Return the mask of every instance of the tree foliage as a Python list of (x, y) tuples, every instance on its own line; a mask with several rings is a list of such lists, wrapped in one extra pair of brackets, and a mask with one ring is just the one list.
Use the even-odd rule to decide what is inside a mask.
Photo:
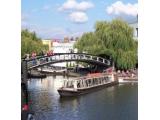
[(22, 30), (21, 33), (21, 54), (22, 58), (25, 54), (31, 54), (33, 51), (37, 53), (38, 55), (41, 51), (45, 51), (48, 50), (48, 46), (42, 44), (42, 42), (40, 38), (38, 38), (35, 32), (30, 32), (26, 29), (24, 30)]
[(96, 22), (95, 26), (95, 30), (94, 32), (84, 33), (80, 39), (79, 39), (75, 45), (79, 52), (85, 52), (96, 55), (105, 55), (102, 57), (109, 56), (110, 56), (114, 62), (116, 67), (116, 68), (123, 69), (129, 69), (135, 67), (138, 61), (137, 53), (138, 41), (134, 40), (133, 35), (133, 28), (128, 25), (128, 23), (124, 22), (125, 21), (119, 19), (115, 19), (110, 22), (106, 21), (100, 21)]

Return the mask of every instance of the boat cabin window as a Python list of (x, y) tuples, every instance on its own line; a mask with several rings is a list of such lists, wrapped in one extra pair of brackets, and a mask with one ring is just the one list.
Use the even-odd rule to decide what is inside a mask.
[(110, 76), (107, 76), (105, 75), (100, 77), (94, 78), (96, 77), (85, 78), (81, 78), (74, 80), (68, 80), (64, 81), (64, 83), (63, 87), (70, 88), (75, 88), (73, 87), (78, 88), (88, 87), (95, 86), (105, 84), (112, 79)]
[(77, 88), (78, 88), (82, 87), (80, 85), (80, 81), (78, 81), (77, 84)]
[(73, 88), (74, 87), (73, 82), (74, 81), (64, 81), (64, 87), (71, 88)]

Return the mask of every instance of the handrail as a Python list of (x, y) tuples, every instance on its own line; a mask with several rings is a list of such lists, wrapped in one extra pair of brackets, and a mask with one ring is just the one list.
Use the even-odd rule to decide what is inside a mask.
[[(25, 61), (31, 61), (35, 59), (38, 59), (45, 58), (54, 56), (58, 55), (56, 56), (61, 55), (68, 55), (72, 54), (79, 55), (88, 55), (93, 57), (97, 57), (102, 59), (106, 59), (95, 55), (94, 55), (86, 53), (54, 53), (53, 55), (49, 55), (49, 56), (46, 55), (42, 56), (38, 56), (34, 58), (31, 58), (28, 60)], [(23, 57), (21, 60), (25, 60)]]
[[(105, 73), (99, 73), (102, 75), (100, 76), (101, 75), (97, 76), (88, 76), (78, 77), (74, 79), (69, 80), (69, 81), (76, 80), (82, 80), (80, 79), (85, 80), (96, 78), (106, 77), (107, 76), (111, 75), (113, 74)], [(67, 79), (66, 78), (66, 80), (67, 80)]]
[(26, 60), (28, 59), (26, 59), (21, 62), (25, 61), (27, 64), (28, 68), (27, 68), (28, 70), (31, 69), (42, 66), (49, 64), (52, 64), (60, 62), (71, 61), (77, 61), (86, 62), (98, 64), (101, 64), (105, 66), (111, 65), (111, 61), (108, 59), (107, 59), (97, 56), (84, 53), (55, 53), (54, 55), (46, 56), (48, 55), (42, 56), (40, 56), (33, 58)]

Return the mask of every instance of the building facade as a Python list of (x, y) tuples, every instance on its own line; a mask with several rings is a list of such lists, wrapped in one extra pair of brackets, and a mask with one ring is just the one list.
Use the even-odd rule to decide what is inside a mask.
[(135, 22), (129, 23), (130, 26), (133, 27), (134, 31), (133, 35), (134, 39), (138, 40), (138, 22), (137, 21)]
[(42, 40), (42, 44), (43, 44), (48, 46), (49, 50), (52, 50), (52, 41), (48, 39), (44, 39)]
[(76, 42), (71, 41), (73, 42), (69, 41), (71, 42), (64, 42), (66, 43), (62, 42), (52, 42), (52, 49), (54, 52), (55, 53), (67, 53), (74, 52), (74, 43)]
[[(62, 41), (52, 41), (52, 46), (51, 51), (52, 49), (54, 53), (68, 53), (75, 52), (73, 53), (78, 52), (76, 51), (78, 50), (74, 49), (74, 45), (76, 41), (72, 41), (74, 40), (70, 41), (72, 40), (67, 41), (66, 40)], [(69, 65), (70, 66), (71, 65), (72, 66), (76, 63), (74, 62), (70, 62), (66, 63), (68, 62), (64, 62), (62, 63), (58, 63), (54, 64), (55, 66), (66, 67)]]

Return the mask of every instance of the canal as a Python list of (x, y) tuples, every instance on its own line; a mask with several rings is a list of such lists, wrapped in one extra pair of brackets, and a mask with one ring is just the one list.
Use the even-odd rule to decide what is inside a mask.
[(97, 91), (84, 95), (78, 97), (66, 98), (60, 98), (59, 93), (58, 95), (57, 89), (62, 86), (62, 83), (64, 79), (73, 79), (71, 78), (66, 78), (62, 76), (48, 76), (47, 78), (43, 79), (32, 79), (28, 81), (28, 85), (30, 94), (31, 104), (31, 108), (35, 113), (36, 120), (138, 120), (138, 84), (132, 84), (118, 85), (107, 88)]

